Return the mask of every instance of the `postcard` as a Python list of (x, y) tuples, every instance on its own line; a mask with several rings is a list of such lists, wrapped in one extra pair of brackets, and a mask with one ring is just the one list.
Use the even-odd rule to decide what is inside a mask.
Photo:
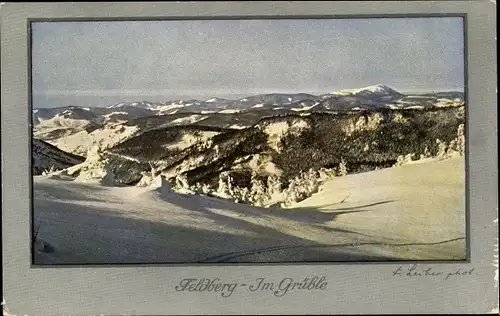
[[(4, 5), (7, 10), (28, 10), (18, 20), (25, 22), (24, 103), (2, 102), (2, 123), (20, 114), (22, 136), (16, 137), (12, 124), (2, 129), (2, 140), (16, 143), (25, 156), (16, 158), (25, 164), (16, 198), (6, 191), (2, 195), (14, 207), (4, 212), (4, 223), (22, 215), (24, 264), (32, 275), (43, 271), (46, 279), (59, 270), (85, 273), (72, 280), (73, 292), (86, 292), (98, 285), (84, 279), (91, 273), (98, 273), (109, 292), (120, 284), (139, 283), (164, 294), (140, 294), (140, 302), (105, 309), (102, 293), (90, 299), (94, 304), (81, 310), (69, 309), (69, 305), (51, 306), (34, 304), (29, 312), (36, 314), (272, 314), (277, 311), (254, 308), (236, 309), (237, 300), (265, 298), (266, 306), (279, 299), (296, 300), (277, 312), (297, 314), (305, 311), (299, 307), (298, 294), (305, 300), (314, 296), (325, 305), (336, 283), (367, 274), (373, 304), (391, 299), (371, 292), (382, 283), (401, 282), (392, 290), (408, 296), (416, 281), (435, 289), (430, 299), (436, 299), (436, 281), (450, 286), (462, 284), (456, 295), (462, 297), (479, 276), (492, 279), (486, 291), (489, 298), (495, 293), (493, 272), (473, 265), (477, 241), (489, 239), (482, 253), (494, 260), (494, 188), (489, 178), (497, 177), (484, 140), (496, 109), (480, 99), (491, 95), (492, 84), (473, 69), (469, 11), (427, 14), (274, 15), (237, 13), (237, 3), (212, 3), (214, 12), (228, 5), (224, 14), (149, 15), (157, 6), (198, 10), (210, 4), (143, 4), (146, 12), (107, 16), (95, 13), (101, 4), (90, 4), (84, 16), (71, 17), (84, 4), (66, 4), (67, 15), (36, 13), (37, 5)], [(2, 48), (2, 84), (14, 69), (12, 48)], [(3, 169), (14, 174), (12, 147), (2, 145)], [(187, 309), (197, 297), (205, 301), (215, 299), (225, 305)], [(420, 302), (406, 308), (381, 308), (385, 312), (424, 312)], [(483, 211), (487, 222), (484, 236), (472, 222)], [(160, 296), (180, 301), (174, 311), (159, 303)], [(15, 186), (14, 175), (2, 179), (2, 188)], [(4, 302), (8, 312), (26, 314), (20, 306), (8, 310), (11, 299)], [(151, 269), (147, 278), (137, 281), (139, 269)], [(13, 17), (2, 14), (2, 34)], [(457, 311), (472, 311), (472, 303), (455, 306)], [(480, 307), (484, 313), (494, 308), (493, 300)], [(140, 4), (124, 4), (121, 13)], [(297, 8), (298, 3), (282, 4), (283, 8)], [(38, 6), (57, 11), (53, 3)], [(124, 299), (135, 292), (113, 294)], [(478, 209), (478, 199), (490, 208)], [(482, 127), (472, 122), (482, 116)], [(435, 300), (432, 312), (441, 312)], [(148, 309), (138, 309), (152, 299)]]

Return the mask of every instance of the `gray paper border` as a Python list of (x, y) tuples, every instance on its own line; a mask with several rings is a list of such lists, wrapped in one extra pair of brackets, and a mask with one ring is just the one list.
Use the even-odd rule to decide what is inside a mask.
[[(291, 314), (472, 313), (487, 313), (498, 306), (498, 288), (494, 287), (497, 268), (493, 265), (494, 255), (498, 253), (498, 231), (494, 221), (497, 217), (498, 176), (496, 78), (496, 4), (488, 1), (422, 1), (400, 2), (393, 1), (323, 2), (206, 2), (176, 3), (171, 2), (127, 3), (10, 3), (1, 5), (1, 69), (2, 211), (4, 294), (5, 306), (11, 315), (96, 315), (235, 314)], [(28, 88), (27, 31), (28, 19), (51, 18), (143, 18), (233, 16), (325, 16), (346, 17), (350, 15), (382, 16), (389, 15), (446, 14), (467, 15), (467, 108), (469, 215), (470, 262), (447, 264), (429, 263), (424, 266), (442, 270), (475, 269), (474, 276), (446, 280), (425, 277), (408, 279), (392, 277), (392, 273), (400, 264), (346, 264), (284, 265), (166, 266), (60, 267), (51, 269), (30, 267), (30, 208), (29, 127)], [(321, 292), (295, 292), (280, 298), (261, 292), (236, 291), (230, 298), (222, 298), (218, 293), (176, 292), (173, 287), (184, 277), (217, 277), (225, 281), (247, 283), (261, 276), (278, 281), (284, 277), (303, 278), (312, 274), (327, 276), (329, 290)]]
[[(247, 16), (243, 15), (209, 16), (167, 16), (159, 18), (145, 17), (129, 17), (125, 18), (103, 17), (54, 18), (27, 18), (28, 44), (28, 114), (33, 110), (32, 87), (32, 70), (31, 66), (32, 54), (31, 48), (32, 42), (31, 31), (32, 23), (78, 21), (90, 22), (95, 21), (171, 21), (194, 20), (236, 20), (240, 19), (251, 20), (308, 19), (373, 19), (396, 18), (411, 18), (450, 17), (461, 18), (463, 23), (464, 48), (464, 83), (465, 100), (467, 100), (467, 51), (466, 42), (467, 18), (466, 14), (435, 13), (431, 14), (412, 14), (368, 15), (301, 15), (286, 16), (268, 15), (255, 15)], [(465, 209), (465, 239), (466, 247), (465, 259), (447, 260), (408, 260), (400, 261), (408, 264), (415, 263), (450, 263), (465, 262), (470, 263), (469, 205), (468, 201), (469, 193), (468, 178), (469, 180), (468, 157), (468, 111), (469, 107), (465, 106), (465, 113), (465, 161)], [(234, 263), (194, 263), (190, 262), (180, 263), (153, 263), (146, 262), (129, 264), (125, 263), (113, 264), (85, 264), (84, 267), (127, 266), (174, 266), (178, 265), (185, 266), (215, 266), (234, 265)], [(31, 268), (48, 268), (75, 267), (84, 266), (81, 264), (33, 264), (34, 245), (32, 245), (30, 256)], [(35, 230), (33, 219), (34, 215), (33, 184), (33, 177), (31, 174), (29, 183), (30, 193), (29, 197), (31, 202), (30, 211), (30, 236)], [(339, 261), (333, 262), (317, 261), (315, 262), (306, 262), (309, 265), (329, 265), (353, 263), (349, 261)], [(258, 263), (262, 265), (304, 265), (305, 262), (288, 261), (279, 263), (267, 262)], [(358, 262), (356, 264), (392, 264), (399, 261), (383, 261), (375, 260)], [(29, 133), (29, 147), (31, 148), (33, 129), (32, 115), (28, 115)], [(255, 263), (237, 262), (239, 266), (250, 265), (255, 265)], [(32, 170), (32, 161), (30, 160), (29, 170)]]

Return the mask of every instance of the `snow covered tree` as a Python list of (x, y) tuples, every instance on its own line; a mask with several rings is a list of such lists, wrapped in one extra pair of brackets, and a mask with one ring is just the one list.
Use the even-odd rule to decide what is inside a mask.
[(344, 159), (345, 158), (341, 158), (341, 161), (338, 168), (338, 175), (340, 176), (344, 176), (348, 174), (348, 170), (347, 165)]
[(267, 198), (266, 190), (264, 184), (262, 180), (258, 179), (258, 175), (257, 172), (253, 171), (252, 173), (251, 180), (251, 193), (250, 191), (251, 199), (252, 203), (256, 206), (263, 206), (268, 197)]
[(270, 175), (267, 179), (267, 187), (268, 195), (271, 196), (272, 196), (277, 193), (281, 193), (281, 189), (282, 185), (281, 181), (278, 176), (274, 175)]
[(464, 124), (460, 124), (458, 128), (457, 135), (457, 144), (458, 148), (457, 148), (461, 156), (464, 156), (465, 154), (465, 128)]
[(437, 158), (441, 160), (446, 158), (447, 150), (447, 144), (439, 139), (436, 139), (436, 143), (438, 144), (438, 151), (436, 155)]
[(318, 172), (318, 176), (320, 180), (324, 180), (328, 179), (332, 177), (335, 177), (335, 170), (333, 169), (321, 168)]
[(231, 198), (230, 189), (228, 182), (229, 173), (227, 172), (221, 172), (219, 176), (217, 192), (216, 191), (217, 196), (224, 198)]
[(427, 158), (432, 156), (430, 151), (429, 150), (427, 146), (426, 146), (424, 150), (424, 156)]
[(225, 175), (228, 191), (229, 194), (234, 197), (236, 193), (236, 189), (234, 185), (233, 184), (233, 178), (232, 178), (230, 173), (228, 172), (226, 176)]
[(156, 173), (155, 163), (153, 162), (149, 162), (149, 165), (151, 169), (151, 176), (153, 180), (155, 178), (157, 174)]
[(289, 185), (285, 192), (285, 205), (289, 205), (297, 201), (298, 200), (297, 187), (297, 183), (296, 179), (293, 179), (289, 181)]
[(300, 172), (300, 174), (293, 179), (289, 181), (289, 185), (282, 193), (284, 203), (285, 207), (294, 203), (299, 202), (311, 196), (316, 192), (320, 191), (322, 182), (330, 178), (335, 176), (335, 171), (331, 169), (322, 168), (317, 171), (311, 168), (306, 172)]
[(203, 184), (201, 187), (201, 192), (206, 195), (210, 193), (212, 190), (212, 189), (209, 184)]
[(245, 187), (241, 188), (236, 186), (233, 186), (232, 189), (234, 195), (233, 196), (234, 199), (236, 203), (239, 203), (240, 201), (251, 202), (250, 199), (250, 193), (249, 189)]
[(455, 152), (461, 156), (465, 155), (465, 135), (464, 124), (460, 124), (457, 131), (457, 137), (453, 140), (450, 143), (449, 149)]
[(219, 178), (217, 192), (223, 194), (227, 194), (228, 192), (227, 182), (222, 173), (221, 175), (220, 173)]
[(414, 153), (410, 153), (412, 154), (402, 155), (398, 156), (397, 161), (394, 165), (395, 166), (400, 166), (405, 165), (409, 163), (414, 160), (415, 155)]
[(191, 189), (187, 179), (187, 175), (185, 174), (178, 174), (180, 175), (176, 175), (175, 180), (174, 190), (178, 192), (179, 193), (188, 193), (192, 194), (194, 192)]

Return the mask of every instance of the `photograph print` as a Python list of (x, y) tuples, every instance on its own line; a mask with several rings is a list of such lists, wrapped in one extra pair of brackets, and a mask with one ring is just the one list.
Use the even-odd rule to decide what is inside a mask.
[(109, 21), (30, 21), (30, 28), (32, 255), (34, 265), (82, 264), (198, 264), (433, 261), (467, 261), (466, 154), (466, 79), (463, 17), (420, 17), (277, 19), (237, 19)]

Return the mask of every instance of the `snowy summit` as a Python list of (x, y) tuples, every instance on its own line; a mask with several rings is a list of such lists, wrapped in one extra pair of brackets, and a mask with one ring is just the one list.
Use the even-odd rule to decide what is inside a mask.
[(108, 106), (108, 108), (112, 108), (129, 107), (135, 107), (148, 109), (152, 108), (153, 105), (149, 102), (145, 101), (139, 101), (141, 102), (122, 103), (120, 103)]
[(361, 88), (355, 89), (346, 89), (334, 92), (331, 94), (342, 95), (374, 95), (382, 97), (383, 96), (396, 95), (400, 95), (400, 93), (386, 85), (380, 84), (376, 84), (378, 85), (369, 86)]
[(215, 97), (213, 98), (212, 98), (208, 100), (207, 100), (204, 102), (211, 103), (222, 102), (227, 101), (227, 100)]

